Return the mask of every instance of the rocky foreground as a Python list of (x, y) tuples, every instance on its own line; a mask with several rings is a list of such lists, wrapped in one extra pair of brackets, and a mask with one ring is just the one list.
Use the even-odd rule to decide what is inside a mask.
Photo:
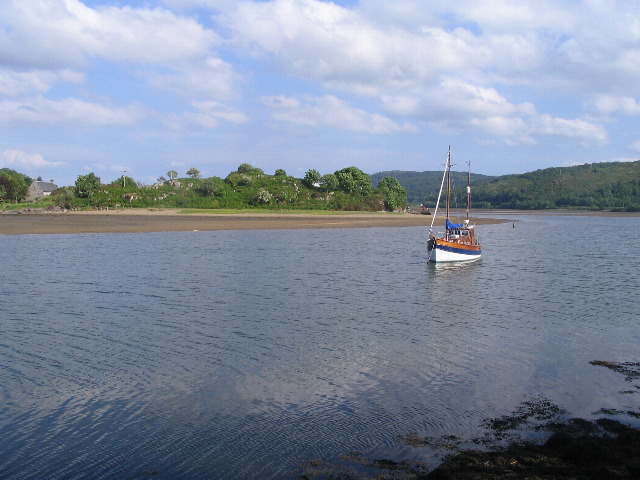
[[(452, 436), (435, 439), (408, 434), (397, 440), (409, 445), (452, 451), (438, 467), (432, 469), (427, 464), (417, 461), (396, 462), (382, 459), (367, 459), (355, 451), (344, 455), (339, 462), (309, 461), (304, 464), (296, 475), (298, 479), (385, 480), (549, 480), (553, 479), (570, 480), (640, 479), (640, 430), (622, 421), (640, 418), (640, 411), (602, 411), (603, 417), (594, 421), (567, 417), (565, 411), (543, 399), (527, 400), (514, 412), (499, 418), (486, 420), (487, 436), (470, 441), (486, 447), (482, 449), (458, 450), (463, 440)], [(633, 386), (624, 394), (636, 394), (640, 392), (640, 363), (621, 363), (593, 361), (592, 365), (605, 367), (623, 375)], [(520, 440), (512, 433), (528, 429), (548, 432), (547, 440), (541, 444)], [(612, 419), (611, 416), (619, 416), (621, 420)], [(507, 445), (502, 441), (509, 439)]]

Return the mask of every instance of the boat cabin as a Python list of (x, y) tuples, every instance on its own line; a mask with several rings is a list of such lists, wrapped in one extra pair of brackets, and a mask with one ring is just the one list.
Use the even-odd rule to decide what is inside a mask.
[(463, 224), (455, 224), (447, 220), (446, 227), (447, 227), (445, 239), (449, 241), (453, 241), (464, 244), (472, 245), (476, 245), (477, 243), (475, 236), (474, 226), (469, 226), (469, 221), (465, 219)]

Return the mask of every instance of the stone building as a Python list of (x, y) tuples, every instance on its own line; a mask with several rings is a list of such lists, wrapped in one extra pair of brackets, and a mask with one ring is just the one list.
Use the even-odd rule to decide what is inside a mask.
[(58, 188), (58, 187), (52, 180), (49, 182), (42, 181), (41, 177), (37, 178), (39, 179), (34, 179), (31, 184), (28, 190), (27, 197), (27, 202), (35, 202), (38, 198), (42, 198), (51, 195), (52, 192)]

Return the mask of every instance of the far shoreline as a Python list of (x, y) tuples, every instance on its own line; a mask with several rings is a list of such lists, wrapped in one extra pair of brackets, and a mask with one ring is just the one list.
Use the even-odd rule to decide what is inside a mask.
[[(287, 229), (342, 228), (400, 227), (430, 227), (433, 216), (411, 213), (395, 213), (381, 212), (371, 213), (314, 211), (309, 213), (293, 212), (253, 211), (217, 212), (209, 213), (192, 210), (170, 209), (131, 209), (56, 212), (52, 213), (5, 213), (0, 216), (0, 235), (41, 234), (116, 233), (143, 233), (158, 232)], [(478, 225), (510, 222), (510, 220), (479, 217), (474, 217), (471, 222)], [(444, 225), (444, 219), (439, 216), (434, 224), (438, 226)]]

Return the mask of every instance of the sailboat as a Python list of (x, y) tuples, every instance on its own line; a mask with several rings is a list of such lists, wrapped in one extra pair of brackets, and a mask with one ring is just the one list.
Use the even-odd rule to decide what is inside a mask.
[[(429, 231), (428, 248), (428, 262), (465, 262), (474, 261), (480, 258), (482, 249), (479, 239), (475, 231), (475, 226), (469, 224), (470, 200), (470, 162), (467, 179), (467, 200), (466, 219), (461, 223), (453, 223), (450, 219), (451, 189), (451, 150), (449, 146), (448, 155), (436, 206)], [(433, 233), (433, 226), (438, 213), (439, 205), (446, 179), (447, 187), (445, 233), (439, 236)]]

